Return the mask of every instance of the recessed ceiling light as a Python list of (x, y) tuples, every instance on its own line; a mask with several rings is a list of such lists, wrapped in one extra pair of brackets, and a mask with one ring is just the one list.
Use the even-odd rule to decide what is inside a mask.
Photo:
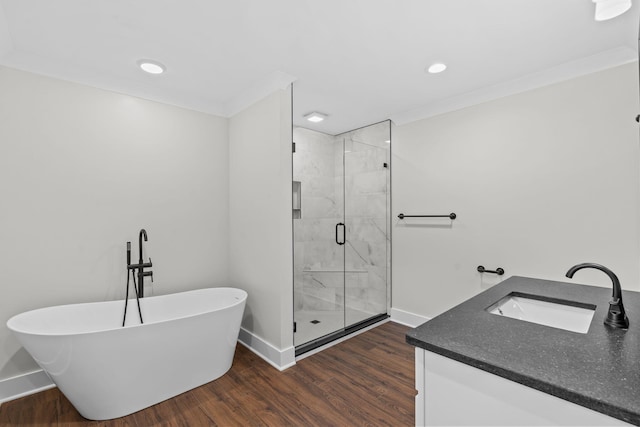
[(391, 141), (389, 140), (385, 140), (385, 143), (390, 144)]
[(164, 65), (156, 61), (148, 60), (139, 60), (138, 63), (139, 67), (144, 71), (151, 74), (161, 74), (167, 69)]
[(427, 71), (432, 74), (439, 73), (445, 70), (447, 67), (445, 64), (441, 63), (435, 63), (428, 67)]
[(311, 122), (316, 123), (323, 121), (327, 116), (328, 115), (316, 112), (312, 112), (305, 115), (304, 118)]
[(632, 4), (631, 0), (592, 0), (595, 4), (595, 21), (602, 21), (614, 18), (622, 14), (631, 8)]

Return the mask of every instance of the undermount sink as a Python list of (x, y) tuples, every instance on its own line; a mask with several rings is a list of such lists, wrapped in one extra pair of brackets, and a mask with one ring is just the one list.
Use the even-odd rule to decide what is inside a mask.
[(497, 315), (571, 331), (581, 333), (587, 333), (595, 311), (595, 305), (549, 298), (516, 292), (512, 292), (486, 309), (489, 313)]

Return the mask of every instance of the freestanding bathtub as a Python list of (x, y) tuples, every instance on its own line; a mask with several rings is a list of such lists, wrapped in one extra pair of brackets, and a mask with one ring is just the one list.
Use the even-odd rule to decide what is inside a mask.
[(6, 325), (16, 334), (20, 342), (76, 408), (83, 417), (93, 420), (104, 420), (124, 416), (160, 402), (220, 377), (231, 368), (247, 294), (244, 290), (229, 288), (209, 288), (161, 296), (146, 297), (140, 300), (144, 324), (140, 323), (135, 299), (129, 300), (126, 327), (121, 327), (125, 300), (57, 306), (26, 312), (10, 318)]

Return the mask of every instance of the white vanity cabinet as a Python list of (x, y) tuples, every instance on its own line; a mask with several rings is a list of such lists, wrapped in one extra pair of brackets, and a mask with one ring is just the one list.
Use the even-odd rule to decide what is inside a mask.
[(632, 425), (620, 420), (600, 413), (515, 382), (420, 348), (416, 347), (415, 351), (416, 395), (415, 400), (416, 426), (460, 426), (464, 425), (483, 426), (609, 426)]

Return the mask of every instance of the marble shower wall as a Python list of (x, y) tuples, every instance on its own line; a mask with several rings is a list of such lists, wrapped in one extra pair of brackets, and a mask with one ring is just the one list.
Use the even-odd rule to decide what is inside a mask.
[(341, 191), (337, 194), (336, 189), (342, 185), (335, 180), (342, 174), (342, 164), (336, 172), (335, 157), (335, 137), (303, 128), (295, 128), (293, 134), (296, 149), (293, 155), (293, 180), (301, 182), (301, 218), (294, 221), (294, 310), (342, 310), (342, 300), (336, 289), (342, 287), (343, 256), (341, 247), (335, 244), (335, 224), (341, 221), (343, 209)]
[[(302, 218), (294, 220), (294, 272), (295, 310), (343, 310), (343, 301), (347, 306), (346, 315), (348, 324), (364, 319), (362, 312), (372, 315), (387, 312), (388, 290), (390, 263), (389, 221), (390, 195), (389, 169), (383, 166), (390, 163), (389, 154), (390, 122), (385, 122), (336, 136), (332, 136), (302, 128), (294, 129), (295, 151), (293, 173), (294, 180), (302, 182)], [(343, 247), (335, 244), (335, 224), (345, 221), (347, 241)]]

